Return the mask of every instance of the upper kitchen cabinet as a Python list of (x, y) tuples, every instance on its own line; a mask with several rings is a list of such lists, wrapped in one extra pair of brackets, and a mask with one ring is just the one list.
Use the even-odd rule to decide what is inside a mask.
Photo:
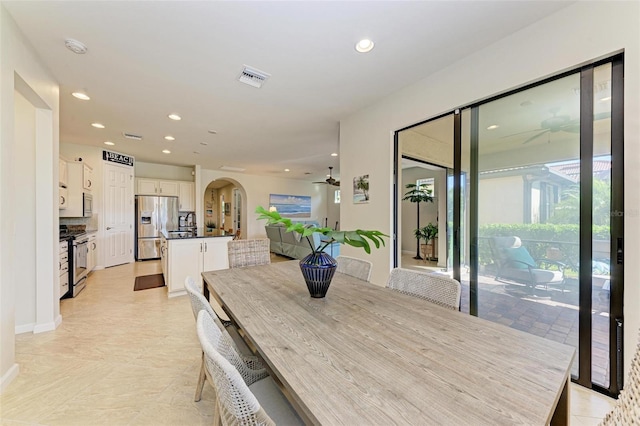
[(175, 196), (179, 196), (179, 185), (178, 181), (166, 181), (154, 179), (142, 178), (137, 178), (137, 188), (136, 195), (152, 195)]
[(195, 186), (193, 182), (179, 182), (179, 211), (195, 211)]
[(59, 158), (59, 187), (67, 188), (68, 178), (67, 165), (67, 161), (61, 158)]
[(89, 166), (87, 164), (83, 163), (83, 188), (88, 191), (92, 190), (93, 181), (92, 183), (93, 175), (93, 169)]

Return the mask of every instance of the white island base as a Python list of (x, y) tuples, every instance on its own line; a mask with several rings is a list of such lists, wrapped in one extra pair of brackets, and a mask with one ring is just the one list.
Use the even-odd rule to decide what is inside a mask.
[(220, 270), (229, 268), (227, 243), (234, 237), (221, 231), (220, 233), (205, 233), (196, 234), (192, 237), (178, 237), (172, 238), (170, 234), (163, 236), (161, 244), (161, 258), (162, 270), (169, 298), (187, 294), (184, 285), (186, 276), (191, 276), (197, 283), (201, 283), (201, 272), (206, 271)]

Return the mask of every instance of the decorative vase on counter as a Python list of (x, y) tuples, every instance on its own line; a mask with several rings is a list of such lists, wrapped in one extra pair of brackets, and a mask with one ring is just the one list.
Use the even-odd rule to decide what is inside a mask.
[(303, 276), (307, 285), (309, 293), (312, 298), (321, 298), (325, 297), (337, 267), (337, 261), (327, 253), (323, 252), (312, 252), (301, 260), (299, 264)]

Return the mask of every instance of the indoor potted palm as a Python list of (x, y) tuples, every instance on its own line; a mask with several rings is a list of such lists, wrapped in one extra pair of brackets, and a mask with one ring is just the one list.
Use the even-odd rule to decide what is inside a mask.
[[(404, 194), (403, 201), (408, 201), (412, 203), (416, 203), (417, 207), (417, 229), (420, 229), (420, 202), (433, 202), (434, 198), (432, 195), (432, 190), (425, 187), (425, 185), (419, 185), (411, 183), (404, 186), (409, 190)], [(422, 260), (422, 258), (420, 255), (420, 237), (414, 232), (417, 240), (417, 244), (416, 255), (413, 259)]]
[[(285, 232), (294, 232), (298, 233), (307, 240), (312, 252), (300, 261), (300, 268), (312, 298), (321, 298), (325, 296), (337, 266), (336, 260), (323, 250), (332, 243), (336, 242), (362, 248), (369, 254), (373, 245), (377, 248), (385, 244), (383, 238), (388, 236), (379, 231), (371, 230), (338, 231), (327, 227), (320, 227), (294, 222), (288, 218), (283, 218), (276, 210), (267, 210), (258, 205), (255, 212), (259, 214), (258, 219), (266, 219), (268, 224), (281, 224), (285, 226)], [(310, 237), (315, 232), (321, 233), (324, 237), (319, 245), (315, 248)]]

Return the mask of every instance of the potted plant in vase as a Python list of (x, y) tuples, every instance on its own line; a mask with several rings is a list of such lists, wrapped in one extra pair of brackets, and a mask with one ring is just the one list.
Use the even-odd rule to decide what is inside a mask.
[[(416, 203), (417, 207), (417, 228), (420, 229), (420, 202), (433, 202), (434, 198), (432, 195), (432, 190), (425, 187), (425, 185), (418, 185), (410, 183), (404, 186), (409, 190), (404, 194), (403, 201), (408, 201), (412, 203)], [(420, 255), (420, 238), (415, 233), (417, 241), (416, 255), (413, 259), (422, 260), (422, 258)]]
[(205, 225), (207, 229), (207, 231), (212, 231), (214, 228), (215, 230), (216, 224), (212, 221), (207, 221)]
[[(321, 298), (325, 296), (337, 266), (336, 260), (323, 250), (334, 242), (362, 248), (369, 254), (373, 245), (378, 248), (385, 243), (382, 237), (389, 237), (379, 231), (371, 230), (337, 231), (327, 227), (320, 227), (294, 222), (288, 218), (284, 218), (275, 210), (269, 211), (258, 205), (255, 212), (259, 214), (258, 219), (264, 219), (269, 224), (283, 224), (286, 228), (285, 232), (296, 232), (306, 239), (312, 252), (300, 261), (300, 268), (311, 297), (316, 298)], [(315, 248), (310, 237), (315, 232), (325, 235), (325, 239)]]
[(425, 244), (428, 245), (431, 243), (432, 249), (430, 253), (432, 255), (428, 258), (430, 260), (435, 257), (435, 246), (438, 233), (438, 227), (430, 222), (426, 226), (421, 229), (421, 232), (425, 241)]

